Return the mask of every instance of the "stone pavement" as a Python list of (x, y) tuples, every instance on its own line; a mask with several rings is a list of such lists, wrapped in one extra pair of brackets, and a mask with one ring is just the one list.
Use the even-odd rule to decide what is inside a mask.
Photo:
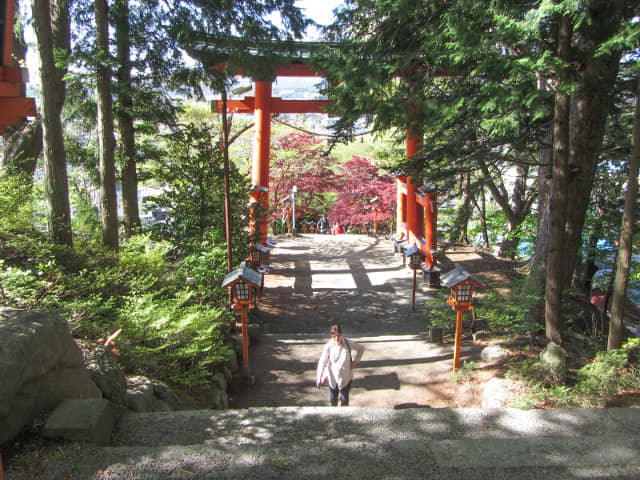
[[(364, 345), (367, 351), (357, 369), (352, 389), (351, 406), (396, 407), (403, 405), (439, 407), (480, 406), (480, 399), (476, 392), (461, 392), (465, 387), (456, 383), (452, 377), (453, 344), (432, 344), (427, 339), (428, 315), (424, 302), (433, 295), (422, 283), (420, 274), (417, 279), (415, 311), (411, 311), (412, 271), (403, 265), (402, 255), (393, 253), (392, 243), (388, 240), (360, 235), (302, 235), (295, 237), (279, 237), (277, 246), (271, 253), (272, 272), (265, 276), (265, 293), (259, 304), (258, 320), (263, 323), (265, 334), (250, 346), (250, 373), (256, 377), (255, 385), (235, 385), (231, 392), (231, 408), (290, 406), (319, 406), (327, 404), (328, 390), (315, 387), (315, 368), (324, 344), (328, 339), (328, 327), (334, 321), (340, 322), (347, 337)], [(466, 341), (463, 345), (462, 361), (479, 358), (479, 348)], [(455, 323), (455, 312), (450, 317)]]

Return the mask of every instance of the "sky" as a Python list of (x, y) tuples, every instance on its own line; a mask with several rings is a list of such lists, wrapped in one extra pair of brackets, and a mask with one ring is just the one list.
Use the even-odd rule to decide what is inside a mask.
[(304, 13), (318, 23), (324, 25), (331, 23), (333, 19), (333, 10), (339, 5), (343, 3), (342, 0), (299, 0), (295, 4), (303, 9)]

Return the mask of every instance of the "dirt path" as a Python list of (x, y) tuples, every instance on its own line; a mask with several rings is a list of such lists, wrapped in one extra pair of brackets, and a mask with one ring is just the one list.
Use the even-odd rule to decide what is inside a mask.
[[(400, 407), (415, 405), (437, 407), (472, 407), (481, 405), (477, 384), (461, 385), (452, 379), (452, 344), (429, 344), (427, 337), (427, 313), (423, 303), (430, 297), (419, 276), (414, 313), (410, 311), (412, 272), (403, 265), (402, 257), (392, 252), (392, 244), (388, 240), (358, 235), (323, 236), (319, 235), (303, 235), (295, 237), (280, 237), (271, 255), (272, 272), (265, 277), (265, 294), (259, 305), (258, 320), (263, 323), (264, 333), (259, 341), (254, 341), (250, 349), (250, 371), (256, 378), (256, 385), (234, 384), (231, 390), (230, 407), (327, 405), (328, 391), (315, 388), (315, 368), (324, 343), (328, 340), (328, 327), (334, 321), (341, 323), (346, 336), (365, 345), (366, 351), (356, 372), (350, 403), (355, 406)], [(463, 345), (462, 360), (478, 360), (480, 349), (467, 340)], [(474, 261), (467, 252), (458, 252), (454, 261)]]

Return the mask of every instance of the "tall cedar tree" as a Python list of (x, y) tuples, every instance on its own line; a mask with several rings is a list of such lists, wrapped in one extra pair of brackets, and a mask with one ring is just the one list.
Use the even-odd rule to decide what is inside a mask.
[(636, 80), (637, 84), (635, 113), (633, 119), (633, 127), (632, 140), (633, 144), (628, 166), (628, 183), (625, 197), (624, 210), (622, 219), (614, 290), (612, 303), (610, 327), (608, 345), (609, 350), (621, 348), (624, 337), (624, 326), (623, 319), (625, 311), (626, 293), (631, 261), (633, 235), (634, 231), (634, 221), (637, 208), (638, 182), (638, 176), (640, 165), (640, 76)]
[(129, 0), (116, 0), (114, 7), (114, 17), (118, 67), (117, 72), (118, 86), (117, 90), (119, 107), (117, 111), (121, 150), (121, 178), (125, 233), (128, 238), (141, 230), (138, 201), (138, 188), (135, 135), (133, 116), (133, 107), (131, 75), (132, 66), (130, 48)]
[(54, 243), (72, 245), (72, 231), (68, 187), (67, 166), (62, 125), (60, 115), (65, 99), (65, 85), (63, 80), (66, 70), (66, 63), (69, 53), (69, 13), (67, 0), (48, 1), (42, 0), (33, 0), (34, 27), (36, 34), (41, 63), (40, 73), (41, 77), (41, 93), (40, 112), (43, 128), (44, 170), (45, 191), (48, 213), (48, 228), (50, 238)]
[(114, 250), (118, 248), (118, 225), (115, 168), (115, 149), (111, 79), (111, 73), (109, 47), (109, 34), (108, 7), (107, 0), (95, 0), (96, 52), (97, 61), (96, 80), (98, 103), (98, 135), (99, 157), (100, 195), (100, 208), (103, 238), (104, 245)]

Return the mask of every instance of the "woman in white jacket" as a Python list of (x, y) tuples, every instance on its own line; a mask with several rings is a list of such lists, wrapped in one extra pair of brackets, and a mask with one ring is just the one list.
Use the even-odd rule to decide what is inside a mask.
[[(330, 335), (331, 339), (324, 347), (322, 354), (318, 363), (316, 383), (319, 387), (327, 382), (330, 389), (330, 403), (333, 407), (338, 405), (339, 399), (341, 406), (348, 406), (349, 400), (349, 393), (351, 386), (353, 375), (353, 370), (360, 360), (363, 354), (365, 347), (344, 337), (340, 325), (335, 324), (330, 327)], [(352, 350), (356, 352), (355, 359), (352, 355)]]

